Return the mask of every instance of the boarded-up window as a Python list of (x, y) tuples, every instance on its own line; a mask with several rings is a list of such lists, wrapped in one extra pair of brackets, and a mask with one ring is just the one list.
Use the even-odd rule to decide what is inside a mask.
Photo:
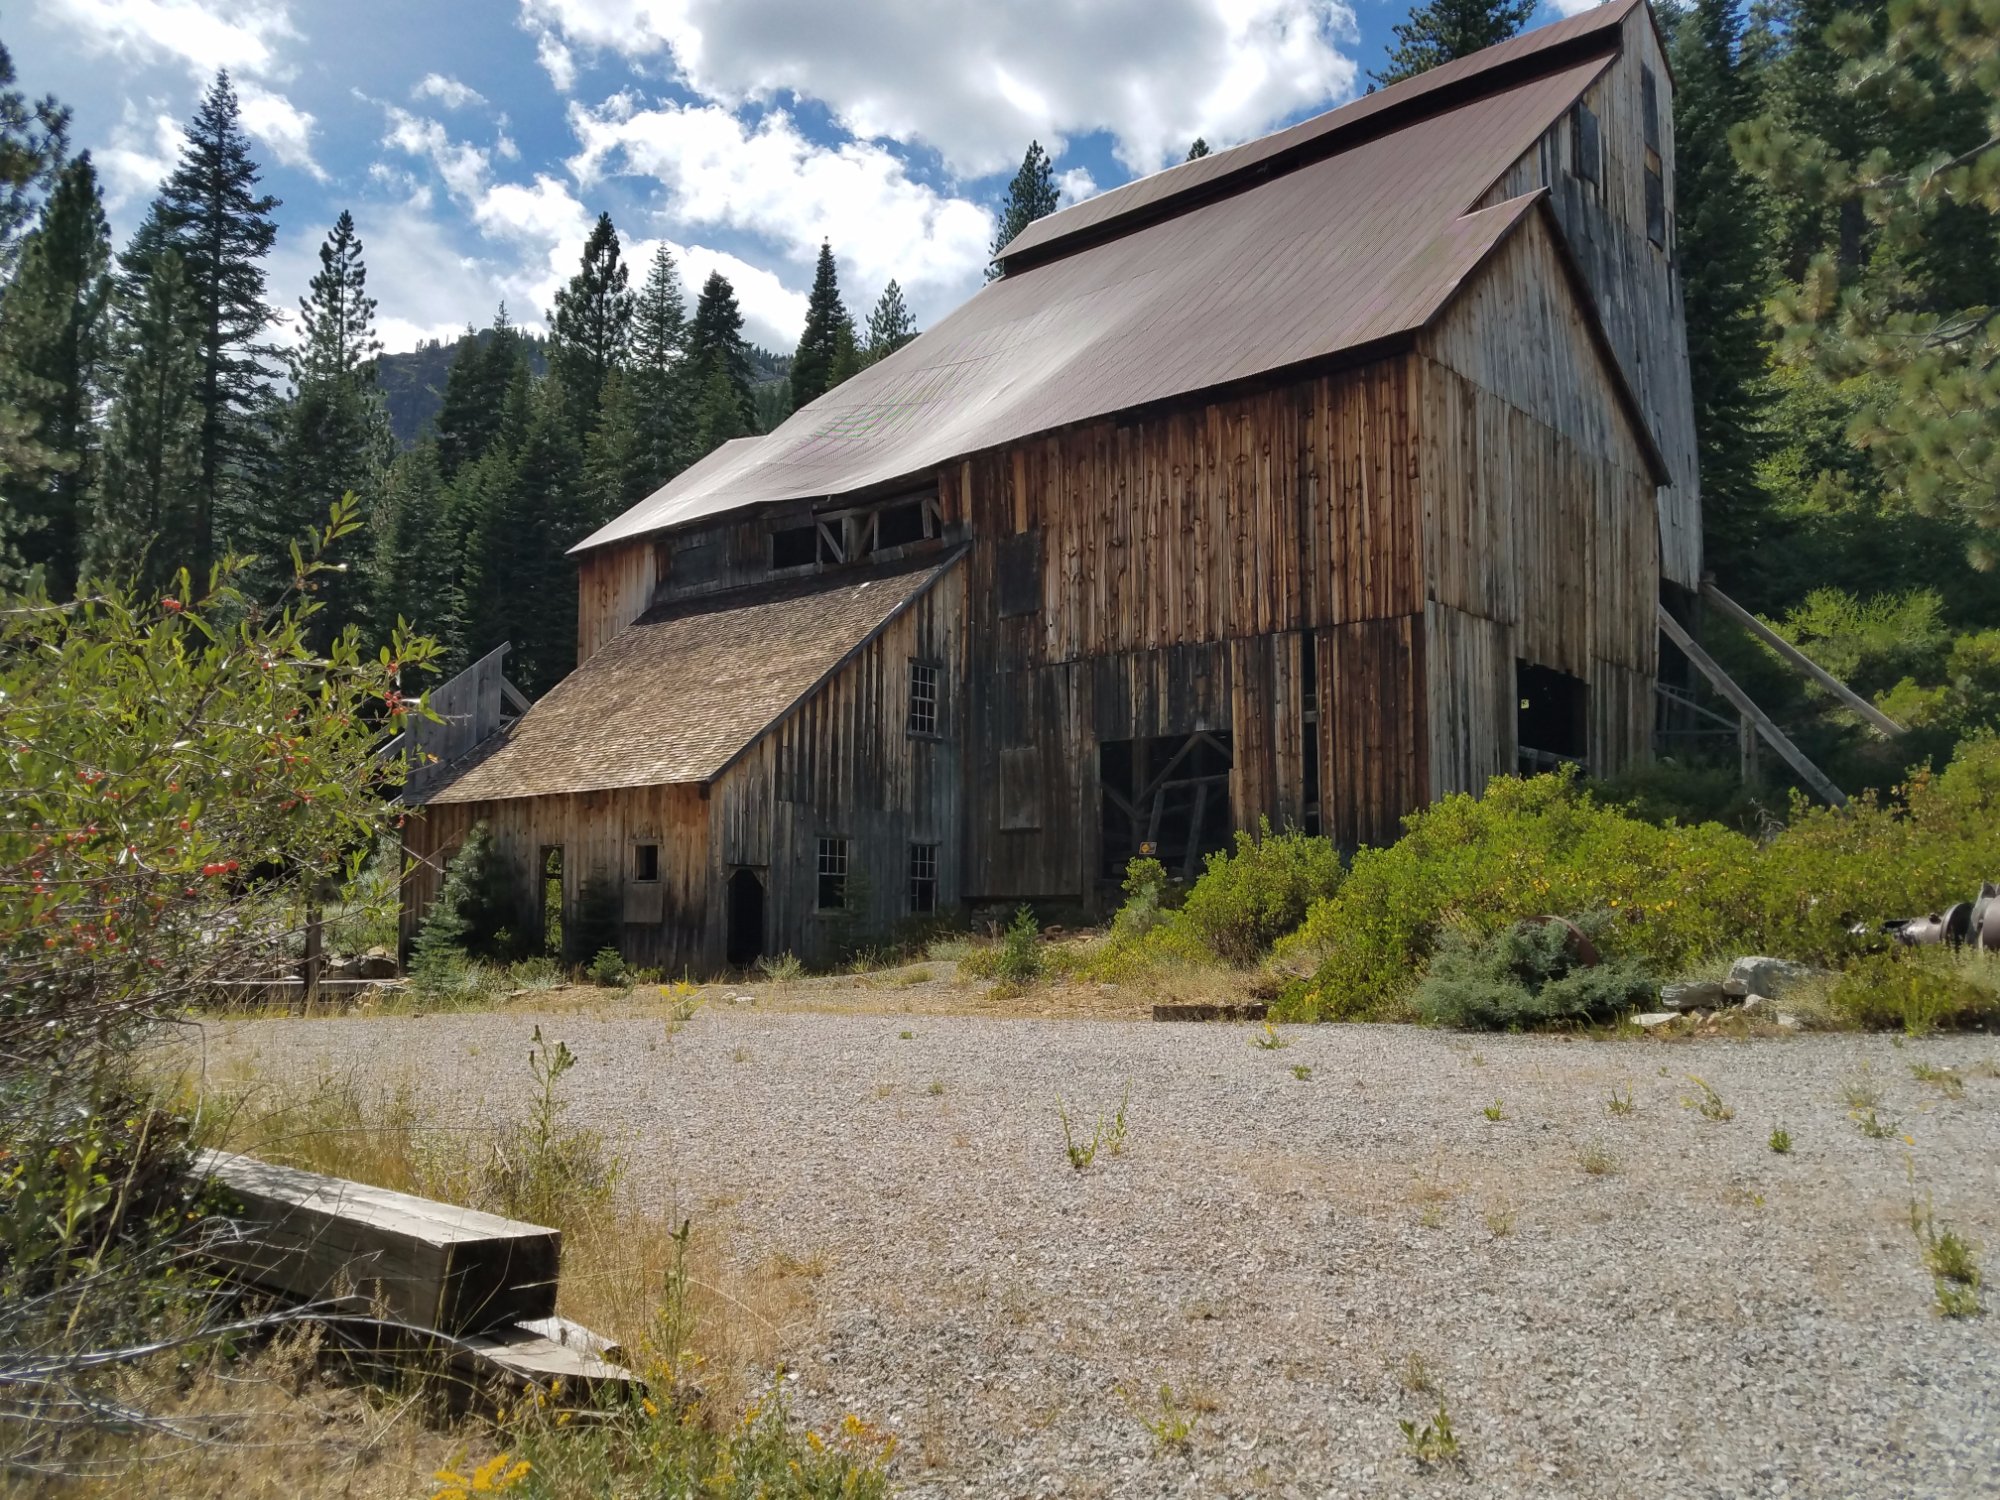
[(817, 841), (816, 906), (819, 911), (839, 911), (845, 904), (850, 842), (844, 838), (821, 837)]
[(816, 523), (773, 531), (771, 538), (771, 566), (774, 571), (813, 565), (817, 558), (819, 537)]
[(670, 566), (670, 580), (674, 586), (682, 588), (710, 583), (720, 576), (722, 561), (722, 548), (711, 538), (698, 545), (682, 546), (675, 551)]
[(907, 729), (911, 735), (934, 736), (939, 733), (939, 668), (933, 664), (911, 661), (910, 666), (910, 681)]
[(1661, 144), (1657, 79), (1651, 67), (1641, 66), (1641, 103), (1644, 143), (1647, 148), (1657, 153)]
[(1572, 151), (1572, 170), (1579, 179), (1595, 183), (1600, 181), (1599, 144), (1599, 127), (1596, 115), (1589, 105), (1579, 102), (1573, 109), (1571, 119)]
[(910, 846), (909, 873), (909, 909), (912, 915), (931, 915), (937, 910), (937, 860), (938, 846), (934, 843), (915, 843)]
[(1667, 218), (1663, 175), (1657, 154), (1648, 150), (1645, 171), (1645, 206), (1648, 238), (1656, 246), (1665, 249), (1667, 244)]
[(1000, 830), (1005, 831), (1035, 830), (1042, 827), (1041, 781), (1038, 751), (1033, 745), (1000, 750)]
[(1041, 553), (1039, 531), (1031, 530), (1002, 538), (998, 546), (998, 580), (999, 614), (1003, 618), (1039, 613), (1042, 602)]
[(661, 845), (655, 840), (635, 840), (630, 844), (627, 866), (629, 877), (624, 886), (623, 920), (631, 924), (652, 924), (660, 922), (664, 915), (664, 898), (661, 878)]

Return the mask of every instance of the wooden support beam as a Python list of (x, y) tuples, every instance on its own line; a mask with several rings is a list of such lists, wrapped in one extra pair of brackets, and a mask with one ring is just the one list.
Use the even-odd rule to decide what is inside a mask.
[(198, 1160), (197, 1169), (242, 1202), (246, 1236), (224, 1253), (236, 1277), (298, 1299), (459, 1336), (554, 1316), (560, 1253), (560, 1232), (406, 1194), (213, 1150)]
[(1721, 592), (1713, 583), (1704, 581), (1701, 594), (1726, 617), (1746, 630), (1801, 674), (1822, 687), (1886, 737), (1893, 739), (1907, 733), (1905, 727), (1882, 712), (1771, 629), (1762, 621)]
[(1820, 771), (1754, 702), (1692, 638), (1663, 605), (1655, 604), (1659, 627), (1721, 694), (1822, 798), (1833, 806), (1845, 806), (1848, 800), (1840, 789)]

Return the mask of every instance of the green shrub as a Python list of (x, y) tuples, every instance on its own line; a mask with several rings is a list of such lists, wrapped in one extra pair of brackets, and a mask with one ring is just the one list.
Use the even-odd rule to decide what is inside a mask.
[(1765, 799), (1760, 799), (1761, 787), (1745, 784), (1737, 770), (1726, 767), (1692, 765), (1664, 759), (1630, 769), (1617, 777), (1587, 782), (1588, 789), (1601, 801), (1647, 822), (1695, 824), (1714, 822), (1746, 832), (1754, 832)]
[(506, 949), (515, 917), (512, 880), (484, 821), (474, 823), (447, 864), (440, 892), (422, 920), (413, 947), (413, 970), (434, 969), (455, 957), (502, 962), (510, 956)]
[(1018, 910), (999, 947), (993, 974), (1003, 983), (1020, 985), (1030, 983), (1041, 975), (1043, 967), (1039, 925), (1031, 908), (1023, 904)]
[(1166, 915), (1169, 884), (1164, 866), (1156, 858), (1138, 857), (1128, 862), (1123, 883), (1126, 899), (1114, 917), (1112, 928), (1113, 941), (1136, 942), (1151, 933)]
[(617, 948), (606, 946), (595, 953), (588, 967), (588, 976), (593, 983), (601, 987), (618, 987), (628, 983), (628, 974), (622, 955)]
[(1718, 825), (1655, 825), (1598, 801), (1569, 771), (1525, 779), (1495, 778), (1482, 798), (1456, 794), (1410, 815), (1396, 844), (1358, 851), (1337, 893), (1314, 904), (1300, 930), (1278, 943), (1279, 958), (1315, 970), (1280, 997), (1282, 1019), (1390, 1019), (1408, 1016), (1413, 991), (1448, 927), (1478, 942), (1530, 915), (1603, 909), (1612, 918), (1599, 944), (1608, 958), (1640, 958), (1661, 974), (1681, 971), (1712, 953), (1756, 951), (1835, 965), (1858, 951), (1852, 924), (1926, 912), (1971, 895), (1987, 875), (2000, 824), (2000, 740), (1969, 740), (1943, 773), (1915, 772), (1893, 802), (1858, 798), (1844, 810), (1791, 803), (1789, 825), (1765, 844)]
[(1915, 1037), (1940, 1029), (1961, 1029), (2000, 1023), (2000, 968), (1983, 956), (1909, 950), (1863, 957), (1849, 966), (1833, 989), (1830, 1002), (1835, 1013), (1850, 1024), (1869, 1029), (1900, 1029)]
[(1299, 926), (1313, 902), (1331, 898), (1341, 885), (1342, 873), (1338, 852), (1330, 841), (1293, 830), (1274, 835), (1266, 818), (1255, 835), (1238, 831), (1233, 854), (1219, 851), (1206, 856), (1204, 872), (1189, 891), (1177, 921), (1215, 957), (1238, 965), (1253, 963), (1279, 939)]
[(1589, 966), (1580, 965), (1570, 945), (1568, 929), (1560, 922), (1518, 922), (1480, 942), (1458, 933), (1447, 934), (1415, 994), (1415, 1007), (1421, 1018), (1436, 1024), (1481, 1029), (1515, 1029), (1555, 1023), (1580, 1023), (1606, 1020), (1646, 1002), (1656, 991), (1655, 980), (1642, 963), (1629, 959)]

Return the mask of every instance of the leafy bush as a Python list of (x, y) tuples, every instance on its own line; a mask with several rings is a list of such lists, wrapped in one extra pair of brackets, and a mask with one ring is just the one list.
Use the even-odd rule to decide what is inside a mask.
[(621, 953), (614, 947), (607, 946), (599, 949), (594, 955), (588, 967), (587, 973), (592, 982), (601, 987), (618, 987), (627, 983), (627, 969)]
[(2000, 1024), (2000, 965), (1980, 954), (1957, 955), (1933, 950), (1912, 950), (1865, 956), (1849, 966), (1831, 992), (1833, 1011), (1848, 1023), (1868, 1029), (1900, 1029), (1915, 1037), (1940, 1029), (1960, 1029)]
[(1274, 835), (1266, 818), (1255, 835), (1238, 831), (1233, 854), (1219, 851), (1206, 856), (1204, 872), (1190, 890), (1176, 920), (1215, 957), (1238, 965), (1253, 963), (1279, 939), (1299, 926), (1313, 902), (1330, 898), (1341, 885), (1342, 873), (1338, 852), (1330, 841), (1293, 830)]
[(1169, 882), (1164, 866), (1157, 859), (1137, 856), (1128, 863), (1123, 883), (1126, 899), (1114, 917), (1111, 936), (1115, 942), (1136, 942), (1151, 933), (1167, 915)]
[(1031, 908), (1025, 905), (1018, 909), (1014, 919), (1005, 932), (994, 967), (994, 974), (1002, 983), (1020, 985), (1030, 983), (1041, 975), (1043, 967), (1039, 925)]
[(1415, 1009), (1424, 1020), (1464, 1028), (1515, 1029), (1554, 1023), (1604, 1021), (1644, 1003), (1656, 992), (1655, 980), (1644, 964), (1629, 958), (1588, 967), (1579, 962), (1562, 922), (1518, 922), (1480, 942), (1455, 932), (1447, 934), (1415, 994)]
[(804, 977), (806, 972), (804, 964), (792, 953), (788, 951), (779, 955), (768, 955), (758, 958), (756, 966), (764, 975), (775, 982), (782, 983), (794, 982)]
[(1408, 816), (1396, 844), (1358, 851), (1337, 894), (1314, 904), (1300, 930), (1278, 944), (1279, 957), (1315, 968), (1280, 999), (1278, 1014), (1286, 1019), (1380, 1019), (1406, 1016), (1416, 984), (1449, 927), (1478, 942), (1529, 916), (1550, 912), (1606, 910), (1611, 919), (1600, 944), (1609, 958), (1641, 958), (1659, 972), (1675, 972), (1726, 948), (1836, 964), (1858, 950), (1851, 924), (1929, 911), (1969, 895), (1989, 873), (2000, 822), (2000, 740), (1969, 740), (1943, 774), (1915, 773), (1893, 803), (1860, 798), (1843, 810), (1792, 803), (1789, 826), (1765, 844), (1717, 825), (1653, 824), (1603, 804), (1579, 785), (1573, 772), (1492, 781), (1484, 798), (1454, 795)]

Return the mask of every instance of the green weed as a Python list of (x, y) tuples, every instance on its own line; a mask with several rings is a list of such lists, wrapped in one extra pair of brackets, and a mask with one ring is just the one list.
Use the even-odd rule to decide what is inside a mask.
[(1293, 1077), (1300, 1081), (1307, 1081), (1311, 1078), (1313, 1070), (1310, 1065), (1302, 1064), (1294, 1064), (1291, 1069)]
[(1265, 1021), (1261, 1033), (1253, 1038), (1253, 1045), (1263, 1050), (1280, 1050), (1291, 1046), (1291, 1041), (1279, 1033), (1271, 1022)]
[(1771, 1152), (1782, 1155), (1789, 1154), (1794, 1150), (1792, 1136), (1784, 1126), (1780, 1125), (1771, 1130), (1768, 1143)]
[(1697, 1095), (1682, 1098), (1682, 1103), (1687, 1107), (1695, 1109), (1702, 1119), (1712, 1122), (1725, 1122), (1733, 1118), (1734, 1112), (1711, 1085), (1697, 1075), (1687, 1075), (1689, 1081), (1697, 1087)]
[(1461, 1444), (1455, 1433), (1444, 1397), (1440, 1394), (1434, 1415), (1420, 1425), (1411, 1419), (1399, 1421), (1407, 1452), (1420, 1466), (1427, 1468), (1458, 1462), (1461, 1455)]
[(1629, 1116), (1637, 1110), (1632, 1090), (1629, 1085), (1622, 1092), (1615, 1086), (1611, 1089), (1607, 1101), (1607, 1111), (1614, 1116)]
[(1620, 1172), (1621, 1165), (1616, 1157), (1601, 1145), (1592, 1143), (1580, 1149), (1578, 1156), (1579, 1165), (1586, 1174), (1594, 1176), (1614, 1175)]
[(1482, 1113), (1489, 1121), (1498, 1122), (1506, 1118), (1502, 1101), (1496, 1098), (1494, 1102), (1482, 1109)]
[(1937, 1089), (1946, 1099), (1961, 1099), (1964, 1095), (1964, 1078), (1954, 1068), (1940, 1067), (1924, 1062), (1911, 1064), (1911, 1071), (1914, 1078)]
[(1141, 1420), (1161, 1450), (1181, 1450), (1188, 1445), (1198, 1418), (1196, 1411), (1175, 1396), (1169, 1384), (1163, 1383), (1159, 1388), (1156, 1411), (1141, 1414)]
[(1919, 1243), (1922, 1262), (1933, 1279), (1935, 1302), (1940, 1316), (1955, 1318), (1975, 1317), (1983, 1311), (1978, 1295), (1983, 1279), (1972, 1244), (1949, 1227), (1938, 1229), (1929, 1199), (1920, 1207), (1913, 1196), (1909, 1205), (1909, 1224)]

